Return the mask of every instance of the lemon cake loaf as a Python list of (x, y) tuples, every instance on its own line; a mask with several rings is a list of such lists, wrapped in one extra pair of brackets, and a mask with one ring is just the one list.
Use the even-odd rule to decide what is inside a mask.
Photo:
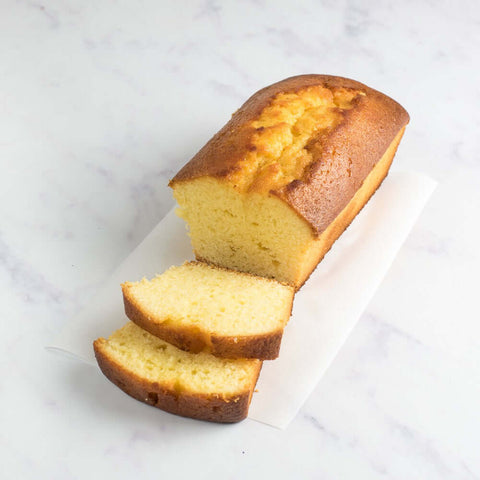
[(123, 327), (112, 334), (108, 339), (100, 338), (94, 342), (95, 355), (100, 368), (106, 377), (126, 393), (143, 402), (174, 414), (209, 421), (225, 423), (238, 422), (246, 417), (254, 388), (263, 362), (255, 359), (223, 359), (204, 353), (192, 354), (179, 349), (145, 331), (130, 321)]
[(403, 107), (389, 97), (358, 82), (340, 77), (321, 75), (302, 75), (281, 81), (257, 92), (233, 115), (231, 119), (169, 182), (179, 206), (178, 213), (187, 223), (196, 258), (218, 265), (276, 279), (299, 288), (309, 276), (318, 263), (380, 185), (387, 173), (409, 118)]
[(144, 279), (138, 282), (127, 282), (122, 285), (125, 311), (130, 320), (151, 333), (182, 349), (192, 352), (206, 351), (216, 356), (231, 358), (246, 358), (273, 359), (278, 356), (283, 332), (291, 314), (294, 292), (292, 287), (274, 280), (216, 267), (200, 262), (188, 262), (180, 266), (171, 267), (167, 271), (151, 280)]

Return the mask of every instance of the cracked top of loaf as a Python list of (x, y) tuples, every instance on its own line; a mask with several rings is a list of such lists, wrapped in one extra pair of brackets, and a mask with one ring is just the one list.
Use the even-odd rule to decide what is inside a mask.
[(231, 119), (177, 174), (169, 184), (174, 188), (177, 182), (187, 181), (206, 176), (214, 177), (229, 184), (241, 193), (255, 193), (279, 196), (310, 224), (315, 233), (323, 231), (349, 201), (398, 133), (409, 122), (409, 116), (403, 107), (389, 97), (358, 82), (340, 77), (321, 75), (301, 75), (278, 82), (257, 92), (233, 115)]

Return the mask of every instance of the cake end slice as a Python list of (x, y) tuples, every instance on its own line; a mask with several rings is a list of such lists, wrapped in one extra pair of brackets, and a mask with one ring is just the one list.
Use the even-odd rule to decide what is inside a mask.
[(107, 339), (99, 338), (93, 343), (96, 358), (100, 369), (109, 380), (133, 398), (168, 412), (186, 417), (220, 423), (231, 423), (240, 421), (247, 417), (249, 406), (262, 363), (255, 359), (221, 359), (206, 353), (192, 354), (179, 349), (145, 331), (130, 321), (123, 327), (115, 332)]

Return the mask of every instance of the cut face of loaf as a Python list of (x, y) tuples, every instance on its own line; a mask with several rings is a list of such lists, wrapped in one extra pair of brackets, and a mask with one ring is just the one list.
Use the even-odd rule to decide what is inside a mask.
[(193, 354), (182, 351), (150, 334), (129, 321), (127, 325), (112, 334), (108, 339), (100, 338), (93, 343), (98, 364), (107, 378), (129, 395), (141, 401), (171, 413), (203, 420), (226, 423), (237, 422), (245, 418), (261, 367), (261, 361), (255, 360), (239, 359), (235, 360), (221, 359), (205, 353)]
[(173, 267), (150, 281), (144, 279), (139, 282), (127, 282), (122, 285), (126, 315), (134, 322), (151, 333), (182, 349), (195, 353), (205, 351), (217, 356), (231, 358), (246, 358), (273, 359), (278, 356), (283, 330), (290, 317), (293, 302), (294, 290), (291, 286), (282, 284), (277, 281), (208, 265), (200, 262), (189, 262), (181, 266)]
[(179, 205), (178, 214), (187, 222), (193, 247), (197, 258), (225, 267), (276, 279), (299, 288), (338, 237), (349, 224), (379, 186), (387, 173), (409, 117), (406, 111), (392, 99), (357, 82), (343, 78), (318, 75), (305, 75), (285, 80), (257, 92), (235, 113), (231, 119), (170, 182)]

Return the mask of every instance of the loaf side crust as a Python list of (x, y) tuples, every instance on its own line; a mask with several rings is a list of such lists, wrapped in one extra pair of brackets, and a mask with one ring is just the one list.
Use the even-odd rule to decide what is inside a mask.
[(320, 235), (345, 207), (398, 133), (409, 121), (409, 115), (402, 106), (387, 96), (356, 81), (340, 77), (324, 75), (301, 75), (278, 82), (257, 92), (233, 115), (231, 119), (177, 174), (168, 184), (173, 188), (178, 183), (205, 176), (210, 176), (227, 181), (237, 171), (252, 145), (252, 140), (256, 130), (250, 126), (279, 93), (294, 93), (312, 86), (355, 89), (363, 93), (356, 100), (353, 108), (342, 112), (343, 120), (327, 134), (312, 139), (308, 147), (314, 159), (301, 178), (296, 180), (277, 190), (271, 190), (269, 194), (278, 196), (309, 224), (315, 237)]
[(101, 338), (96, 340), (93, 344), (96, 358), (99, 366), (104, 375), (119, 388), (132, 397), (147, 404), (173, 414), (196, 419), (220, 423), (235, 423), (247, 418), (249, 406), (258, 376), (261, 369), (261, 363), (259, 363), (258, 372), (249, 389), (230, 396), (215, 393), (203, 394), (184, 391), (179, 392), (167, 385), (163, 385), (159, 382), (152, 382), (141, 377), (132, 372), (114, 360), (103, 350), (102, 345), (106, 340)]
[[(218, 357), (229, 358), (256, 358), (262, 360), (272, 360), (278, 357), (283, 334), (283, 330), (276, 330), (265, 334), (242, 336), (224, 336), (212, 334), (194, 326), (175, 326), (168, 322), (160, 323), (152, 321), (139, 304), (124, 290), (123, 294), (125, 311), (128, 318), (143, 329), (180, 349), (193, 353), (206, 352)], [(293, 299), (289, 311), (290, 315), (293, 304)]]
[(405, 127), (403, 127), (394, 139), (380, 160), (373, 168), (348, 204), (344, 208), (339, 214), (322, 233), (318, 236), (316, 242), (318, 247), (311, 249), (310, 260), (307, 264), (308, 273), (302, 282), (298, 284), (297, 291), (302, 287), (342, 233), (347, 229), (358, 214), (365, 206), (381, 185), (387, 176), (399, 144), (403, 135)]
[[(291, 284), (297, 291), (302, 287), (341, 234), (347, 229), (356, 216), (368, 202), (387, 176), (395, 154), (404, 132), (405, 127), (403, 127), (394, 139), (380, 160), (379, 160), (350, 201), (340, 213), (320, 235), (312, 241), (312, 245), (309, 249), (310, 254), (306, 262), (304, 273)], [(197, 252), (194, 253), (198, 261), (206, 262)]]

